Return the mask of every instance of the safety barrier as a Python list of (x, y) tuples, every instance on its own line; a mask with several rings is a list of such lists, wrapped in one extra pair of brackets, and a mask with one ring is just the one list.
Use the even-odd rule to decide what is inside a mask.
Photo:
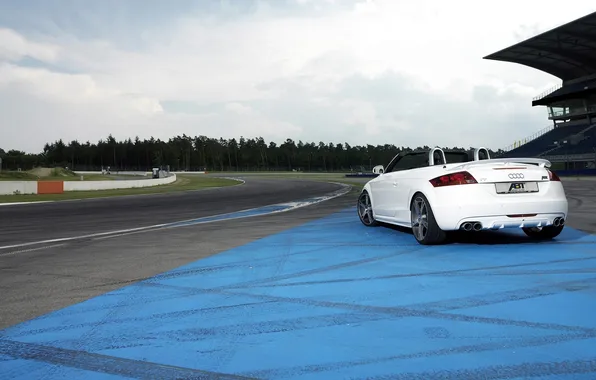
[(148, 187), (168, 184), (176, 181), (176, 174), (172, 174), (168, 177), (151, 179), (133, 179), (129, 180), (127, 179), (119, 181), (72, 181), (64, 182), (64, 191), (85, 191), (106, 190), (127, 189), (131, 189), (141, 187)]
[(64, 181), (37, 181), (37, 194), (62, 194), (65, 190)]
[(173, 183), (177, 179), (176, 174), (170, 173), (170, 176), (161, 178), (154, 179), (107, 181), (0, 181), (0, 195), (37, 194), (60, 194), (65, 192), (78, 191), (87, 191), (108, 190), (149, 187)]
[[(148, 176), (152, 174), (152, 172), (148, 171), (112, 171), (110, 175), (115, 176), (121, 175), (132, 176)], [(100, 171), (76, 171), (74, 172), (78, 175), (98, 175), (103, 173)]]
[(38, 186), (36, 181), (0, 181), (0, 195), (33, 194), (37, 194)]

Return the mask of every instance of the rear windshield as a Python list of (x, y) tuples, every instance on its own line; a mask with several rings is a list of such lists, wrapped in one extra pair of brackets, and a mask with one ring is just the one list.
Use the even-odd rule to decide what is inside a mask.
[(468, 153), (466, 152), (445, 152), (445, 157), (448, 164), (451, 163), (455, 163), (466, 162), (471, 161), (471, 160)]

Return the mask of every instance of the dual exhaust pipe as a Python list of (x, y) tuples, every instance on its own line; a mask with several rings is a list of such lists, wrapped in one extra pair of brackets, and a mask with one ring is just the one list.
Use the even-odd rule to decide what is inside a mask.
[[(461, 230), (468, 231), (474, 231), (476, 232), (481, 230), (483, 225), (479, 222), (464, 222), (460, 227)], [(553, 225), (556, 227), (563, 226), (566, 220), (562, 217), (556, 217), (553, 221)]]
[(482, 224), (479, 222), (466, 222), (462, 224), (460, 228), (465, 231), (480, 231), (482, 228)]

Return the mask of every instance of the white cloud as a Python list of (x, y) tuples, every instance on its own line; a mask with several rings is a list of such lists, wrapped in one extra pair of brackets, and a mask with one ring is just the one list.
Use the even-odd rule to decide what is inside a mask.
[(59, 47), (48, 44), (45, 44), (29, 41), (18, 33), (13, 30), (4, 28), (3, 29), (0, 24), (0, 62), (6, 60), (18, 60), (26, 56), (41, 60), (48, 62), (54, 62), (60, 51)]
[[(267, 140), (282, 141), (287, 137), (309, 141), (410, 145), (486, 145), (497, 149), (548, 125), (544, 108), (531, 108), (531, 98), (559, 81), (537, 70), (514, 64), (482, 60), (483, 56), (595, 10), (592, 2), (578, 1), (573, 8), (554, 8), (559, 3), (540, 1), (503, 1), (498, 3), (428, 0), (401, 2), (392, 0), (332, 1), (294, 0), (296, 12), (283, 11), (262, 0), (254, 13), (240, 14), (227, 4), (228, 19), (196, 11), (177, 18), (169, 27), (130, 29), (128, 34), (141, 36), (142, 48), (127, 51), (110, 37), (84, 37), (64, 31), (54, 35), (32, 34), (0, 27), (0, 98), (8, 101), (0, 104), (0, 147), (39, 151), (45, 142), (59, 139), (95, 140), (111, 133), (118, 138), (139, 136), (165, 138), (182, 133), (217, 137), (262, 136)], [(183, 102), (196, 110), (170, 112), (167, 102)], [(28, 56), (46, 64), (24, 67), (18, 61)]]

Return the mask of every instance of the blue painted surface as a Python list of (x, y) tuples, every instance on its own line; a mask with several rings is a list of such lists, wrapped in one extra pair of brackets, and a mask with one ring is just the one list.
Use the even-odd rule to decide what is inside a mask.
[(567, 228), (556, 242), (530, 243), (522, 233), (491, 233), (439, 247), (418, 246), (411, 234), (384, 227), (368, 228), (359, 223), (354, 209), (348, 210), (245, 245), (21, 324), (0, 332), (0, 374), (2, 379), (34, 379), (211, 378), (215, 372), (223, 378), (338, 379), (352, 378), (443, 379), (519, 379), (542, 375), (541, 379), (596, 379), (596, 237)]

